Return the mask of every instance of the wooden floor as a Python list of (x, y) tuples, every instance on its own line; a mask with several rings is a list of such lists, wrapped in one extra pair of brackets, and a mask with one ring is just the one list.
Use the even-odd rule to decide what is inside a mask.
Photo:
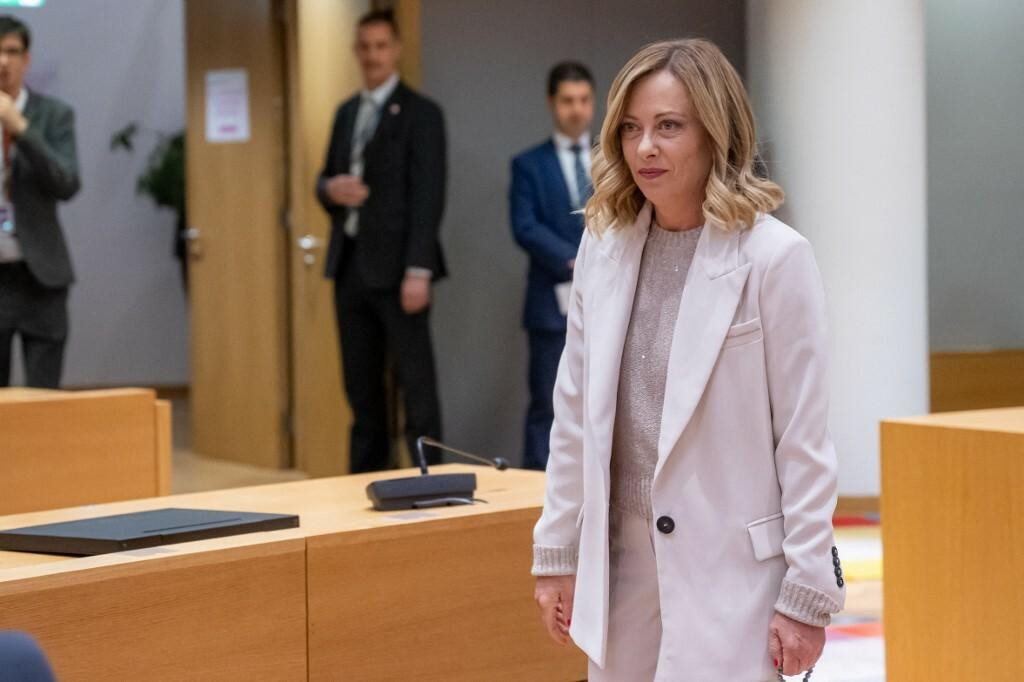
[(268, 469), (202, 457), (191, 450), (190, 425), (190, 405), (187, 398), (173, 398), (172, 404), (173, 440), (172, 493), (176, 494), (243, 487), (307, 479), (304, 471)]

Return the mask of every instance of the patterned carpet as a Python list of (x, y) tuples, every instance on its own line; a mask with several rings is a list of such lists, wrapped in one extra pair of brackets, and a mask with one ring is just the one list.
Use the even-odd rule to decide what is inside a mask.
[(836, 616), (827, 631), (827, 642), (825, 651), (812, 676), (813, 682), (883, 682), (885, 678), (884, 645), (881, 617), (882, 543), (877, 518), (866, 517), (861, 519), (836, 519), (836, 538), (847, 586), (847, 601), (845, 610)]

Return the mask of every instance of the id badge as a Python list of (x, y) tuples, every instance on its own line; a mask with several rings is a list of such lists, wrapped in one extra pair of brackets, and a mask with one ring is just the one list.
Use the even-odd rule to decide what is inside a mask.
[(8, 262), (20, 260), (22, 256), (20, 246), (14, 232), (14, 213), (12, 205), (5, 203), (0, 203), (0, 262)]
[(14, 234), (14, 214), (13, 205), (6, 203), (0, 203), (0, 232), (10, 235)]

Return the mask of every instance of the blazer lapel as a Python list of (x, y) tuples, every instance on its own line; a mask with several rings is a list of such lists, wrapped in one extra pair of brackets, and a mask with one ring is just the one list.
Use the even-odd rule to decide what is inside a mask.
[[(39, 99), (32, 91), (26, 88), (27, 97), (23, 112), (24, 117), (31, 123), (37, 123), (39, 113), (38, 109)], [(18, 160), (17, 145), (12, 143), (9, 148), (9, 152), (11, 155), (10, 163), (12, 168), (12, 175), (16, 170), (15, 166), (21, 167)]]
[(378, 122), (373, 134), (364, 151), (364, 158), (369, 160), (378, 152), (383, 140), (386, 140), (404, 112), (405, 90), (404, 84), (399, 82), (389, 97), (383, 105), (379, 114)]
[(561, 210), (563, 206), (567, 214), (572, 212), (573, 208), (568, 187), (568, 181), (564, 176), (554, 142), (549, 140), (544, 163), (545, 172), (549, 179), (547, 186), (553, 191), (555, 204)]
[(338, 172), (349, 173), (351, 160), (352, 140), (354, 132), (354, 127), (359, 105), (359, 99), (355, 98), (354, 102), (347, 103), (342, 109), (341, 134), (334, 151)]
[(751, 267), (749, 263), (739, 265), (739, 230), (729, 232), (710, 226), (704, 226), (684, 288), (670, 352), (658, 450), (657, 477), (666, 459), (682, 435), (704, 391), (718, 357), (726, 334), (732, 321)]
[(39, 98), (30, 90), (26, 89), (27, 93), (27, 97), (23, 113), (26, 119), (31, 121), (35, 119), (37, 112), (39, 102)]
[(593, 428), (594, 442), (599, 449), (597, 453), (604, 473), (605, 489), (608, 490), (611, 448), (617, 400), (620, 368), (624, 343), (630, 319), (643, 251), (650, 225), (651, 209), (649, 203), (641, 210), (632, 228), (607, 232), (598, 244), (601, 267), (594, 272), (590, 285), (593, 303), (586, 308), (586, 326), (591, 334), (587, 393), (589, 421)]

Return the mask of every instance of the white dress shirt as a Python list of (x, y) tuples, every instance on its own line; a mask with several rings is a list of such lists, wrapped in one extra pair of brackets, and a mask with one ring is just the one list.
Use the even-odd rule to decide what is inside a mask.
[[(22, 261), (22, 255), (15, 229), (13, 207), (10, 203), (9, 197), (0, 195), (0, 203), (3, 207), (3, 216), (0, 220), (0, 263)], [(4, 150), (0, 144), (0, 189), (6, 184), (7, 160), (4, 156)], [(15, 100), (15, 105), (19, 112), (23, 112), (28, 99), (28, 92), (23, 86)]]
[[(384, 106), (393, 93), (399, 82), (399, 75), (395, 73), (379, 86), (371, 90), (364, 89), (361, 93), (360, 102), (353, 128), (353, 135), (350, 158), (350, 174), (362, 177), (364, 169), (364, 146), (371, 139), (383, 113)], [(359, 214), (357, 210), (350, 210), (344, 228), (345, 234), (351, 238), (356, 238), (359, 230)], [(407, 275), (429, 278), (433, 275), (428, 268), (410, 267), (406, 271)], [(365, 131), (363, 126), (369, 126)]]
[(572, 145), (579, 144), (582, 148), (581, 156), (584, 169), (589, 176), (591, 165), (591, 137), (588, 131), (575, 140), (556, 130), (553, 136), (553, 140), (563, 175), (570, 195), (570, 199), (573, 206), (579, 206), (580, 189), (577, 185), (575, 166), (575, 154), (572, 150)]
[[(364, 169), (363, 150), (364, 144), (371, 139), (379, 121), (384, 105), (393, 93), (399, 82), (399, 75), (395, 73), (379, 86), (371, 90), (364, 89), (361, 93), (360, 102), (356, 117), (356, 122), (353, 128), (353, 138), (351, 147), (350, 168), (350, 173), (361, 177)], [(364, 138), (360, 139), (363, 125), (370, 125)]]
[[(372, 137), (379, 122), (382, 108), (393, 92), (399, 81), (397, 72), (379, 86), (371, 90), (364, 89), (361, 93), (359, 106), (356, 115), (351, 144), (349, 174), (362, 178), (364, 170), (364, 147)], [(345, 235), (355, 239), (359, 230), (359, 214), (357, 210), (350, 210), (344, 226)]]

